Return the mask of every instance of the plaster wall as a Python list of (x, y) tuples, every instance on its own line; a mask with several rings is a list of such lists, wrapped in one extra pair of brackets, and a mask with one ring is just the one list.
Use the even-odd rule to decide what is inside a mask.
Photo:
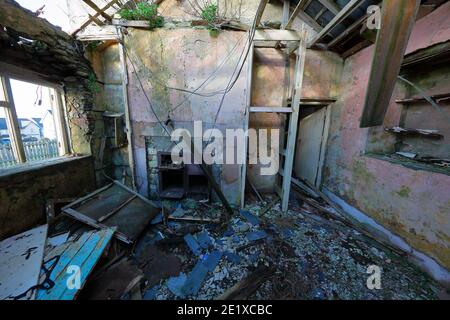
[[(395, 103), (396, 99), (404, 98), (408, 91), (399, 84), (391, 101), (385, 122), (383, 127), (367, 129), (359, 128), (368, 82), (373, 52), (373, 47), (369, 47), (346, 60), (343, 73), (341, 94), (338, 100), (332, 107), (332, 118), (324, 174), (324, 186), (353, 206), (364, 212), (391, 231), (399, 235), (411, 246), (433, 258), (444, 267), (450, 268), (450, 194), (447, 189), (450, 184), (450, 175), (423, 170), (413, 170), (402, 165), (393, 163), (366, 155), (366, 151), (392, 152), (394, 139), (391, 135), (384, 133), (382, 128), (399, 124), (403, 107)], [(418, 21), (414, 29), (408, 50), (410, 52), (450, 39), (450, 32), (448, 17), (450, 13), (450, 3), (447, 3), (431, 14)], [(439, 93), (449, 92), (450, 87), (448, 82), (432, 81), (433, 73), (422, 75), (429, 78), (421, 80), (428, 83), (427, 91), (432, 94), (439, 85)], [(425, 112), (429, 126), (431, 114)], [(436, 125), (442, 120), (434, 117)], [(450, 113), (447, 107), (444, 112)]]

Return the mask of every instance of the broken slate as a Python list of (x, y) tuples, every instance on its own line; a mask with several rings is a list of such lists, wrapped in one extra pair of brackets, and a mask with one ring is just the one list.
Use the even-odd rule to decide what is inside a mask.
[(185, 274), (183, 273), (181, 273), (178, 277), (174, 277), (170, 278), (167, 282), (167, 286), (170, 291), (175, 295), (178, 297), (184, 297), (184, 295), (182, 291), (182, 289), (185, 284), (187, 278)]
[(214, 251), (211, 253), (206, 255), (203, 261), (204, 266), (209, 270), (207, 271), (213, 272), (220, 261), (223, 255), (223, 253), (219, 251)]
[(201, 254), (201, 248), (197, 241), (191, 234), (187, 234), (184, 238), (184, 239), (186, 243), (194, 254), (198, 256)]
[(246, 234), (246, 238), (250, 241), (256, 241), (264, 239), (268, 236), (266, 232), (262, 231), (257, 231), (253, 232), (250, 232)]
[(241, 209), (240, 213), (242, 217), (243, 217), (254, 226), (258, 226), (259, 224), (259, 219), (248, 211), (242, 210)]
[(203, 261), (199, 261), (191, 272), (187, 278), (185, 283), (180, 292), (186, 296), (192, 295), (196, 295), (201, 287), (202, 284), (205, 279), (208, 272), (208, 268), (203, 264)]
[(207, 231), (204, 231), (196, 235), (197, 240), (199, 245), (204, 249), (208, 249), (213, 243), (212, 240)]

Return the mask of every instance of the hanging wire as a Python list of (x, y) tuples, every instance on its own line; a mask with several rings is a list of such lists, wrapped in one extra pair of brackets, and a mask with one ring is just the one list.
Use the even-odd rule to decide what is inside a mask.
[(412, 87), (422, 95), (424, 99), (428, 102), (440, 113), (450, 122), (450, 115), (449, 115), (445, 112), (443, 110), (432, 98), (425, 93), (425, 91), (410, 81), (403, 77), (399, 75), (398, 78)]

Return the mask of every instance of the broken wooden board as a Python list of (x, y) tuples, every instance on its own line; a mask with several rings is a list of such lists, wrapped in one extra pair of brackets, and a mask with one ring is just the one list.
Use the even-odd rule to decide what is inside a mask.
[(64, 213), (95, 228), (108, 228), (117, 227), (116, 238), (128, 244), (134, 243), (147, 226), (160, 211), (155, 204), (117, 181), (112, 184), (100, 189), (89, 195), (76, 201), (62, 209)]
[(98, 231), (92, 231), (86, 232), (80, 236), (78, 240), (70, 241), (51, 250), (45, 257), (43, 265), (49, 272), (41, 271), (39, 284), (43, 285), (53, 283), (50, 289), (38, 289), (36, 297), (37, 300), (74, 300), (86, 282), (86, 280), (92, 271), (110, 242), (115, 231), (114, 229), (106, 229)]
[(131, 292), (133, 288), (138, 287), (144, 275), (140, 269), (133, 265), (128, 260), (124, 259), (109, 268), (95, 279), (91, 280), (83, 292), (83, 299), (92, 300), (119, 300)]
[[(44, 225), (7, 239), (0, 242), (0, 300), (10, 299), (29, 300), (33, 300), (35, 295), (35, 290), (29, 290), (38, 284), (40, 271), (44, 253), (48, 226)], [(24, 297), (20, 296), (27, 293)]]

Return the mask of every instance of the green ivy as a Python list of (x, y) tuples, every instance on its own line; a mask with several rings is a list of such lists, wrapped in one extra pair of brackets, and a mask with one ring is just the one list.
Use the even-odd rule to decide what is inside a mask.
[(158, 4), (152, 4), (145, 2), (141, 2), (137, 4), (135, 9), (122, 9), (119, 13), (122, 19), (129, 20), (141, 20), (149, 22), (149, 27), (153, 29), (154, 28), (162, 27), (164, 24), (164, 18), (158, 15)]

